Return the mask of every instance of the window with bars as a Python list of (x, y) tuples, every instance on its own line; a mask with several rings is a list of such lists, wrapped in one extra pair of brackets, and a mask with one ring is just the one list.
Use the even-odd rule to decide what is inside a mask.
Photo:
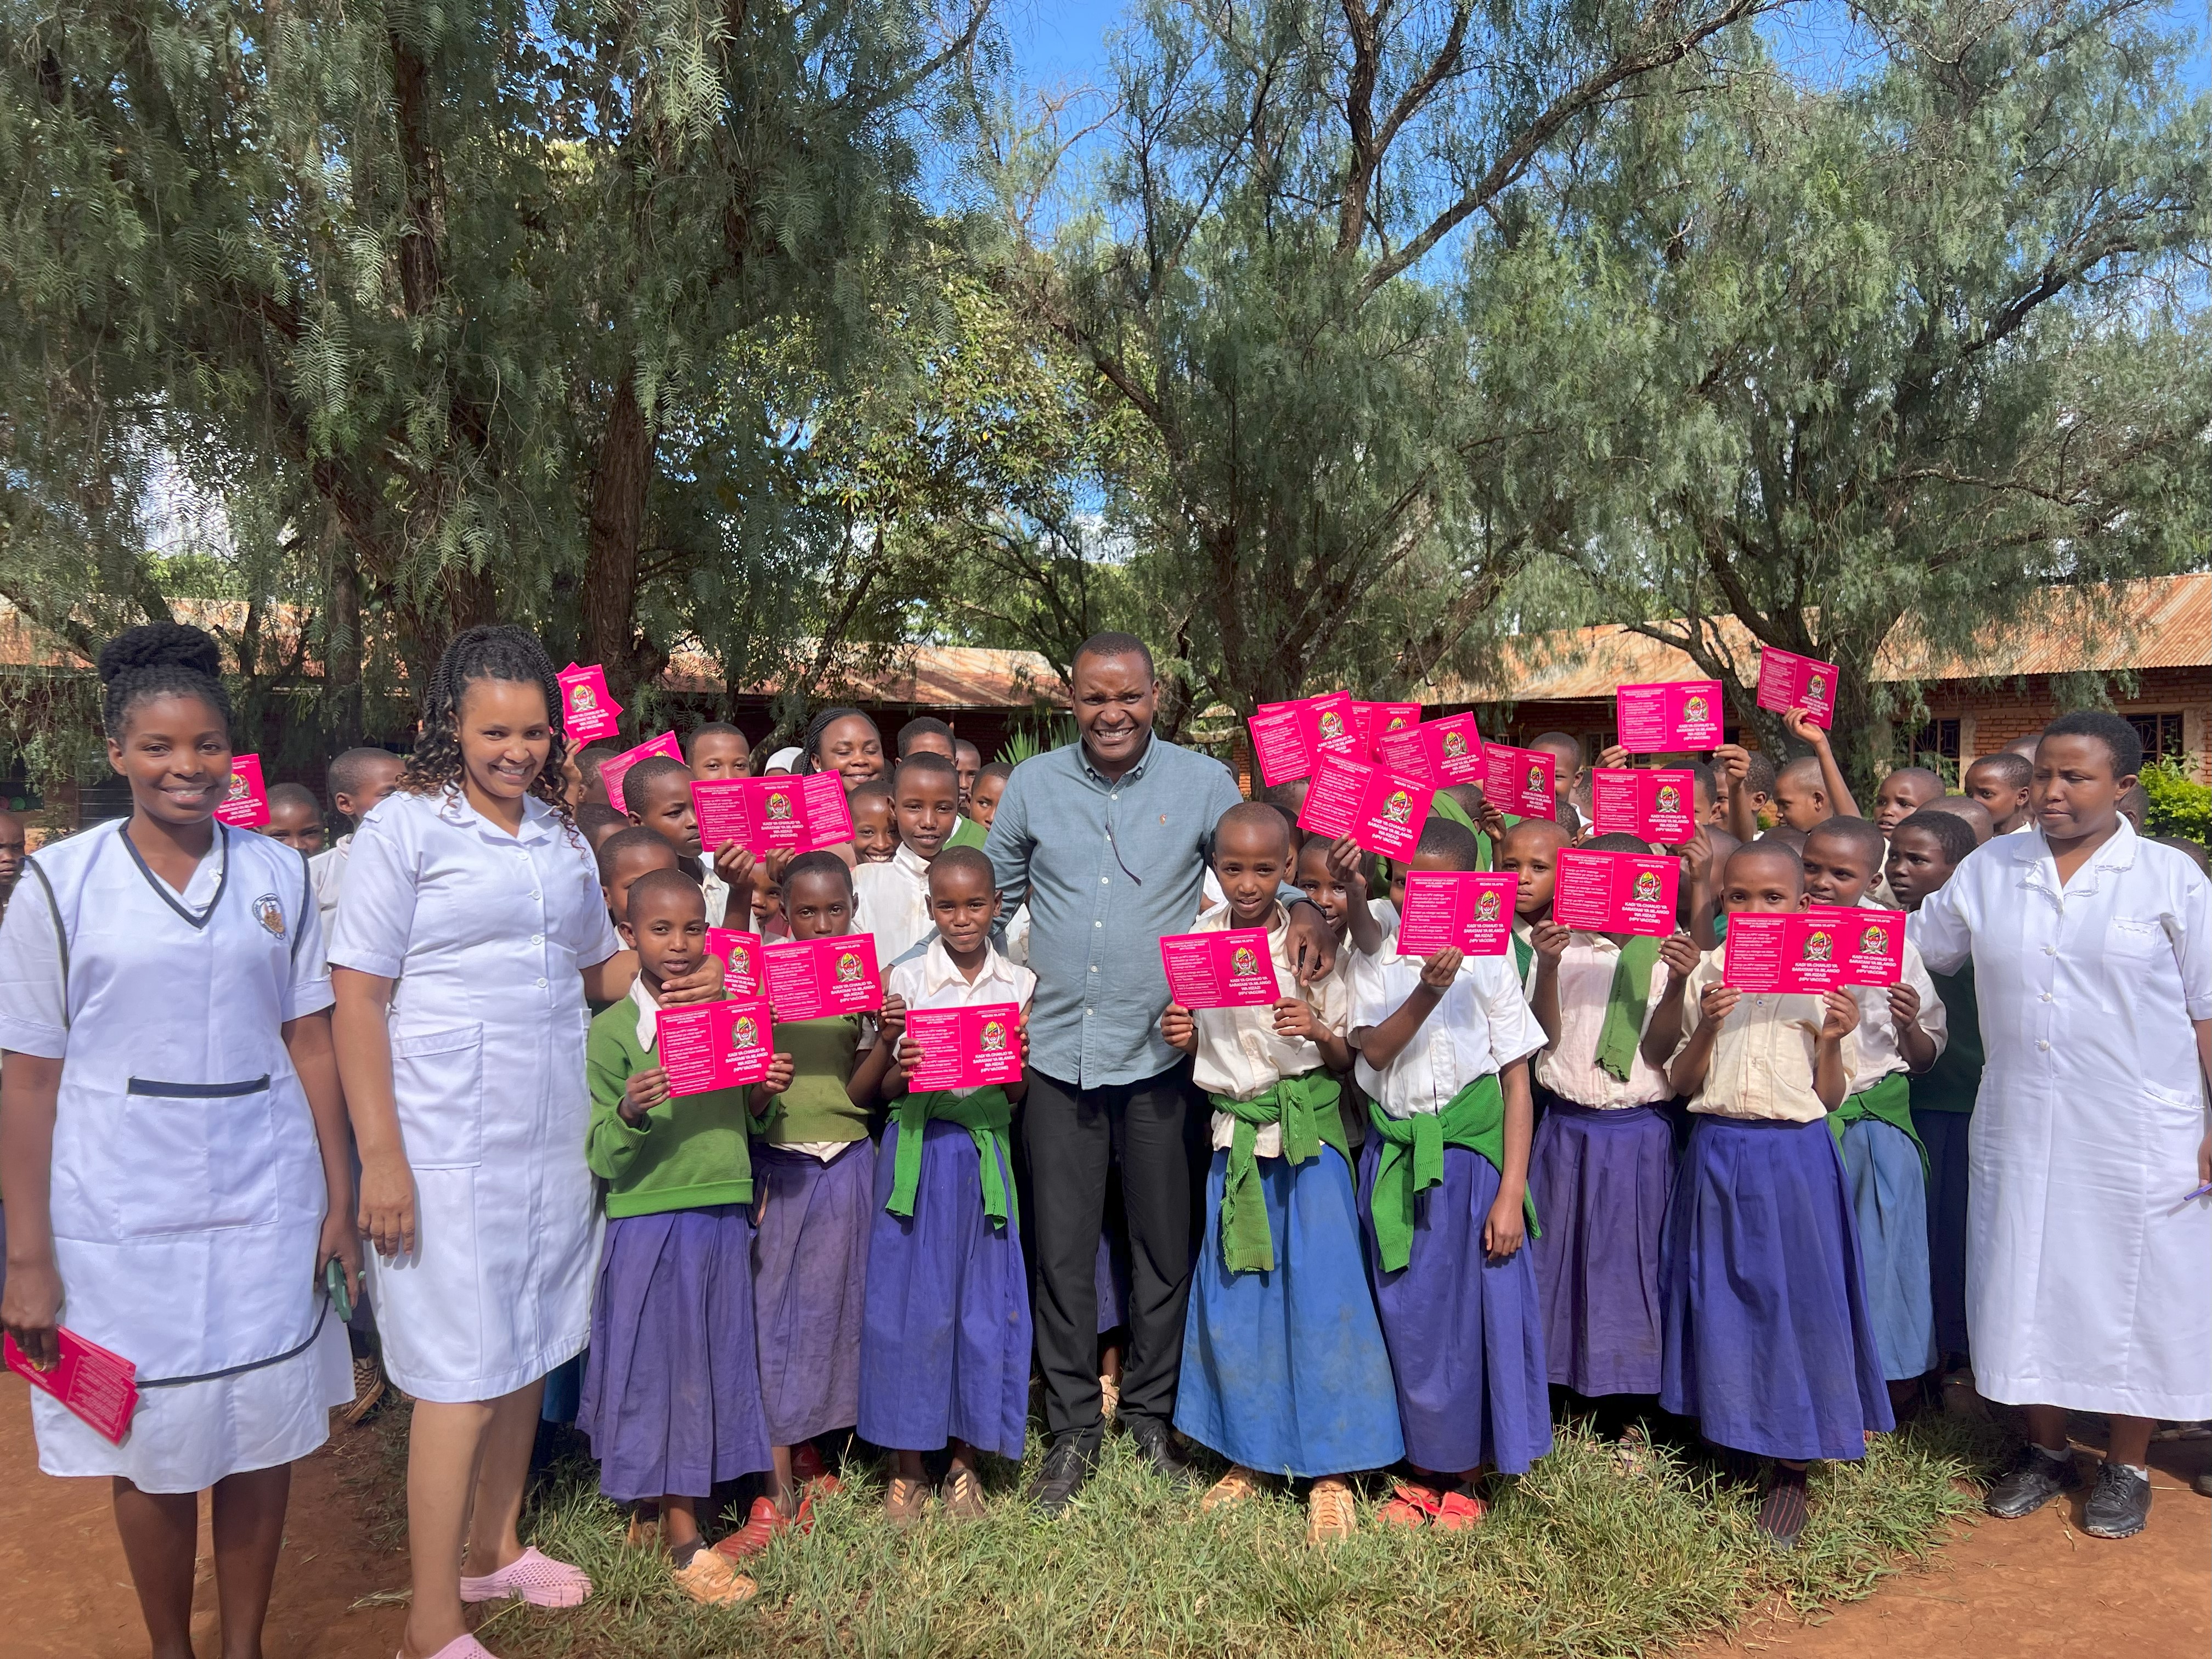
[(2147, 757), (2179, 758), (2184, 756), (2184, 717), (2180, 712), (2160, 712), (2148, 714), (2131, 714), (2125, 717), (2141, 738)]
[(1954, 772), (1960, 758), (1961, 741), (1961, 721), (1957, 719), (1940, 719), (1929, 721), (1915, 733), (1911, 740), (1911, 764), (1929, 766), (1931, 756), (1950, 763)]

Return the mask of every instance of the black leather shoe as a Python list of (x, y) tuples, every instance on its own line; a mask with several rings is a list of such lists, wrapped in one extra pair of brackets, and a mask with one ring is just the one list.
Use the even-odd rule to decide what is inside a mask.
[(1139, 1419), (1127, 1422), (1127, 1431), (1142, 1462), (1155, 1473), (1178, 1486), (1194, 1488), (1203, 1483), (1202, 1477), (1176, 1443), (1170, 1425), (1154, 1419)]
[(2084, 1530), (2092, 1536), (2112, 1540), (2132, 1536), (2146, 1528), (2153, 1490), (2147, 1478), (2109, 1462), (2103, 1465), (2085, 1507)]
[(2054, 1459), (2032, 1444), (2023, 1446), (1986, 1496), (1985, 1507), (1990, 1514), (2002, 1519), (2020, 1519), (2042, 1508), (2062, 1492), (2080, 1487), (2081, 1477), (2070, 1452), (2063, 1459)]
[(1054, 1518), (1065, 1511), (1095, 1471), (1097, 1446), (1093, 1436), (1079, 1431), (1064, 1433), (1054, 1440), (1048, 1449), (1042, 1468), (1029, 1490), (1029, 1500), (1048, 1518)]

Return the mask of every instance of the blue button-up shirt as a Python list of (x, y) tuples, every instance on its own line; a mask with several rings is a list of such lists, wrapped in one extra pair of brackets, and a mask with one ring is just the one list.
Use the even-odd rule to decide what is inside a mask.
[(1048, 1076), (1084, 1089), (1138, 1081), (1165, 1072), (1183, 1057), (1158, 1034), (1169, 994), (1157, 943), (1161, 935), (1189, 931), (1200, 911), (1207, 839), (1223, 812), (1243, 799), (1233, 777), (1218, 761), (1153, 736), (1138, 763), (1116, 780), (1108, 780), (1089, 763), (1080, 742), (1030, 758), (1014, 768), (998, 805), (985, 848), (1009, 905), (1024, 895), (1031, 914), (1028, 964), (1038, 978), (1029, 1023), (1030, 1064)]

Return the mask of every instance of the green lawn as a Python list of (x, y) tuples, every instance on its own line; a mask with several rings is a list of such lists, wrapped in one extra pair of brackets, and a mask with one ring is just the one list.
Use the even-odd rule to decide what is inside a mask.
[[(1813, 1519), (1794, 1556), (1774, 1556), (1753, 1533), (1752, 1495), (1723, 1485), (1704, 1461), (1656, 1453), (1648, 1473), (1630, 1474), (1605, 1444), (1568, 1427), (1553, 1454), (1522, 1480), (1498, 1482), (1491, 1519), (1471, 1534), (1400, 1534), (1370, 1526), (1352, 1542), (1323, 1553), (1304, 1544), (1303, 1503), (1283, 1496), (1212, 1516), (1139, 1468), (1125, 1437), (1110, 1437), (1104, 1466), (1073, 1513), (1056, 1525), (1038, 1522), (1019, 1499), (1017, 1470), (990, 1466), (991, 1516), (966, 1528), (937, 1519), (900, 1536), (879, 1521), (880, 1471), (863, 1463), (848, 1469), (849, 1490), (825, 1501), (811, 1536), (778, 1545), (754, 1565), (762, 1593), (742, 1609), (707, 1613), (677, 1595), (656, 1558), (623, 1547), (623, 1516), (597, 1496), (592, 1470), (580, 1461), (562, 1467), (534, 1502), (525, 1535), (592, 1572), (599, 1592), (583, 1610), (550, 1613), (512, 1605), (479, 1632), (502, 1655), (688, 1659), (775, 1651), (872, 1659), (1079, 1659), (1102, 1653), (1379, 1659), (1399, 1655), (1618, 1656), (1651, 1652), (1729, 1625), (1771, 1596), (1806, 1610), (1861, 1596), (1944, 1536), (1948, 1521), (1977, 1507), (1959, 1483), (1984, 1471), (2004, 1449), (2000, 1431), (1937, 1419), (1879, 1440), (1863, 1465), (1824, 1465), (1814, 1476)], [(404, 1413), (393, 1411), (378, 1424), (392, 1455), (371, 1499), (396, 1527)], [(1364, 1525), (1389, 1487), (1378, 1480), (1362, 1507)]]

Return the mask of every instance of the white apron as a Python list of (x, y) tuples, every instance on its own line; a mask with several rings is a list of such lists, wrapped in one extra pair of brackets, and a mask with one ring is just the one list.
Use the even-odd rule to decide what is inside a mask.
[(315, 1281), (315, 1255), (327, 1196), (313, 1117), (280, 1035), (304, 916), (313, 905), (300, 855), (280, 843), (224, 828), (222, 881), (204, 916), (196, 918), (141, 860), (118, 823), (42, 849), (15, 902), (43, 904), (48, 884), (63, 940), (68, 1026), (52, 1157), (52, 1223), (67, 1327), (135, 1363), (143, 1392), (130, 1434), (114, 1447), (42, 1393), (32, 1396), (41, 1468), (56, 1475), (123, 1475), (146, 1492), (194, 1492), (232, 1474), (293, 1461), (327, 1438), (329, 1407), (350, 1397), (347, 1340)]

